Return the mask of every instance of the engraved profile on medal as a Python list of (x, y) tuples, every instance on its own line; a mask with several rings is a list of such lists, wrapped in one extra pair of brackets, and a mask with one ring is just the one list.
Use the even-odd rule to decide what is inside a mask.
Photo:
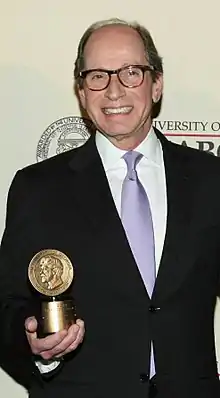
[(48, 249), (37, 253), (32, 259), (29, 265), (28, 272), (29, 279), (34, 288), (39, 292), (44, 294), (48, 296), (55, 296), (62, 293), (67, 290), (72, 282), (73, 278), (73, 267), (68, 257), (63, 253), (57, 250)]
[(51, 256), (46, 256), (41, 258), (40, 263), (40, 275), (42, 283), (46, 283), (48, 289), (52, 290), (58, 287), (63, 284), (62, 276), (63, 274), (63, 268), (64, 268), (62, 263), (59, 259), (55, 257), (50, 255)]

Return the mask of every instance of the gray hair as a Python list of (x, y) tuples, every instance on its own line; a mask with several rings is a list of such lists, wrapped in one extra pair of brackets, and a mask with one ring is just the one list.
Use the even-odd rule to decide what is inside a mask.
[(141, 25), (136, 22), (129, 22), (116, 18), (112, 18), (107, 20), (99, 21), (91, 25), (84, 33), (80, 41), (78, 46), (77, 57), (75, 63), (74, 72), (74, 76), (76, 84), (82, 89), (82, 78), (80, 77), (80, 73), (84, 68), (85, 64), (84, 53), (85, 46), (92, 33), (100, 28), (111, 25), (123, 25), (131, 28), (135, 30), (140, 36), (143, 42), (145, 50), (145, 54), (146, 58), (150, 65), (154, 67), (154, 70), (151, 72), (153, 80), (155, 81), (159, 74), (163, 74), (163, 68), (162, 59), (159, 55), (152, 38), (150, 33), (145, 27)]

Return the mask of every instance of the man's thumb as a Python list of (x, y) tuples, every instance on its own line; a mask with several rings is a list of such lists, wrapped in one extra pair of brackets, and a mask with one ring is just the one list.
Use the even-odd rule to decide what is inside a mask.
[(25, 320), (25, 330), (30, 333), (33, 333), (37, 331), (37, 321), (35, 317), (30, 317)]

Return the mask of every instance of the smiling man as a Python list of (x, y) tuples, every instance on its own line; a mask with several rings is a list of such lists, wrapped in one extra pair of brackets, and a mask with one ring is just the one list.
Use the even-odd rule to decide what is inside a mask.
[[(157, 130), (152, 127), (152, 120), (163, 91), (163, 65), (149, 32), (142, 26), (119, 20), (107, 20), (90, 26), (80, 41), (74, 70), (76, 86), (81, 104), (96, 127), (96, 131), (83, 146), (17, 172), (10, 190), (8, 201), (7, 222), (0, 253), (0, 273), (1, 365), (13, 377), (27, 387), (31, 398), (58, 398), (62, 397), (92, 398), (218, 398), (220, 391), (216, 360), (213, 322), (216, 298), (220, 293), (220, 160), (201, 152), (171, 143)], [(78, 317), (77, 322), (68, 329), (42, 339), (38, 337), (33, 301), (33, 293), (28, 287), (25, 276), (32, 256), (43, 248), (55, 248), (67, 254), (74, 266), (75, 281), (68, 294), (74, 296)]]
[[(76, 63), (75, 76), (79, 83), (79, 91), (81, 103), (96, 126), (113, 144), (122, 149), (127, 150), (132, 149), (142, 142), (147, 135), (151, 127), (152, 122), (151, 117), (153, 103), (159, 101), (162, 93), (163, 80), (162, 75), (162, 63), (150, 36), (144, 29), (140, 27), (136, 30), (129, 26), (123, 25), (111, 25), (111, 24), (95, 30), (86, 42), (83, 54), (80, 55)], [(144, 42), (140, 35), (141, 33), (152, 53), (150, 60), (144, 46)]]

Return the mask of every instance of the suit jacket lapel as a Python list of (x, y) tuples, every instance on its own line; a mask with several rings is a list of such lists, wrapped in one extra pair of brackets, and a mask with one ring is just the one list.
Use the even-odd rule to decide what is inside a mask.
[(83, 216), (87, 218), (88, 222), (95, 228), (107, 225), (109, 220), (113, 217), (117, 222), (117, 213), (109, 187), (105, 172), (95, 144), (94, 134), (89, 139), (74, 155), (69, 164), (74, 173), (74, 184), (73, 199), (78, 202), (78, 204), (83, 212)]
[(189, 175), (189, 163), (187, 154), (171, 143), (156, 130), (156, 133), (161, 141), (163, 149), (167, 189), (167, 206), (168, 210), (167, 217), (167, 226), (163, 251), (154, 291), (152, 298), (156, 300), (163, 300), (167, 298), (177, 290), (183, 281), (192, 266), (192, 258), (187, 258), (187, 246), (190, 242), (189, 233), (189, 226), (191, 218), (191, 211), (193, 203), (193, 186), (192, 175)]

